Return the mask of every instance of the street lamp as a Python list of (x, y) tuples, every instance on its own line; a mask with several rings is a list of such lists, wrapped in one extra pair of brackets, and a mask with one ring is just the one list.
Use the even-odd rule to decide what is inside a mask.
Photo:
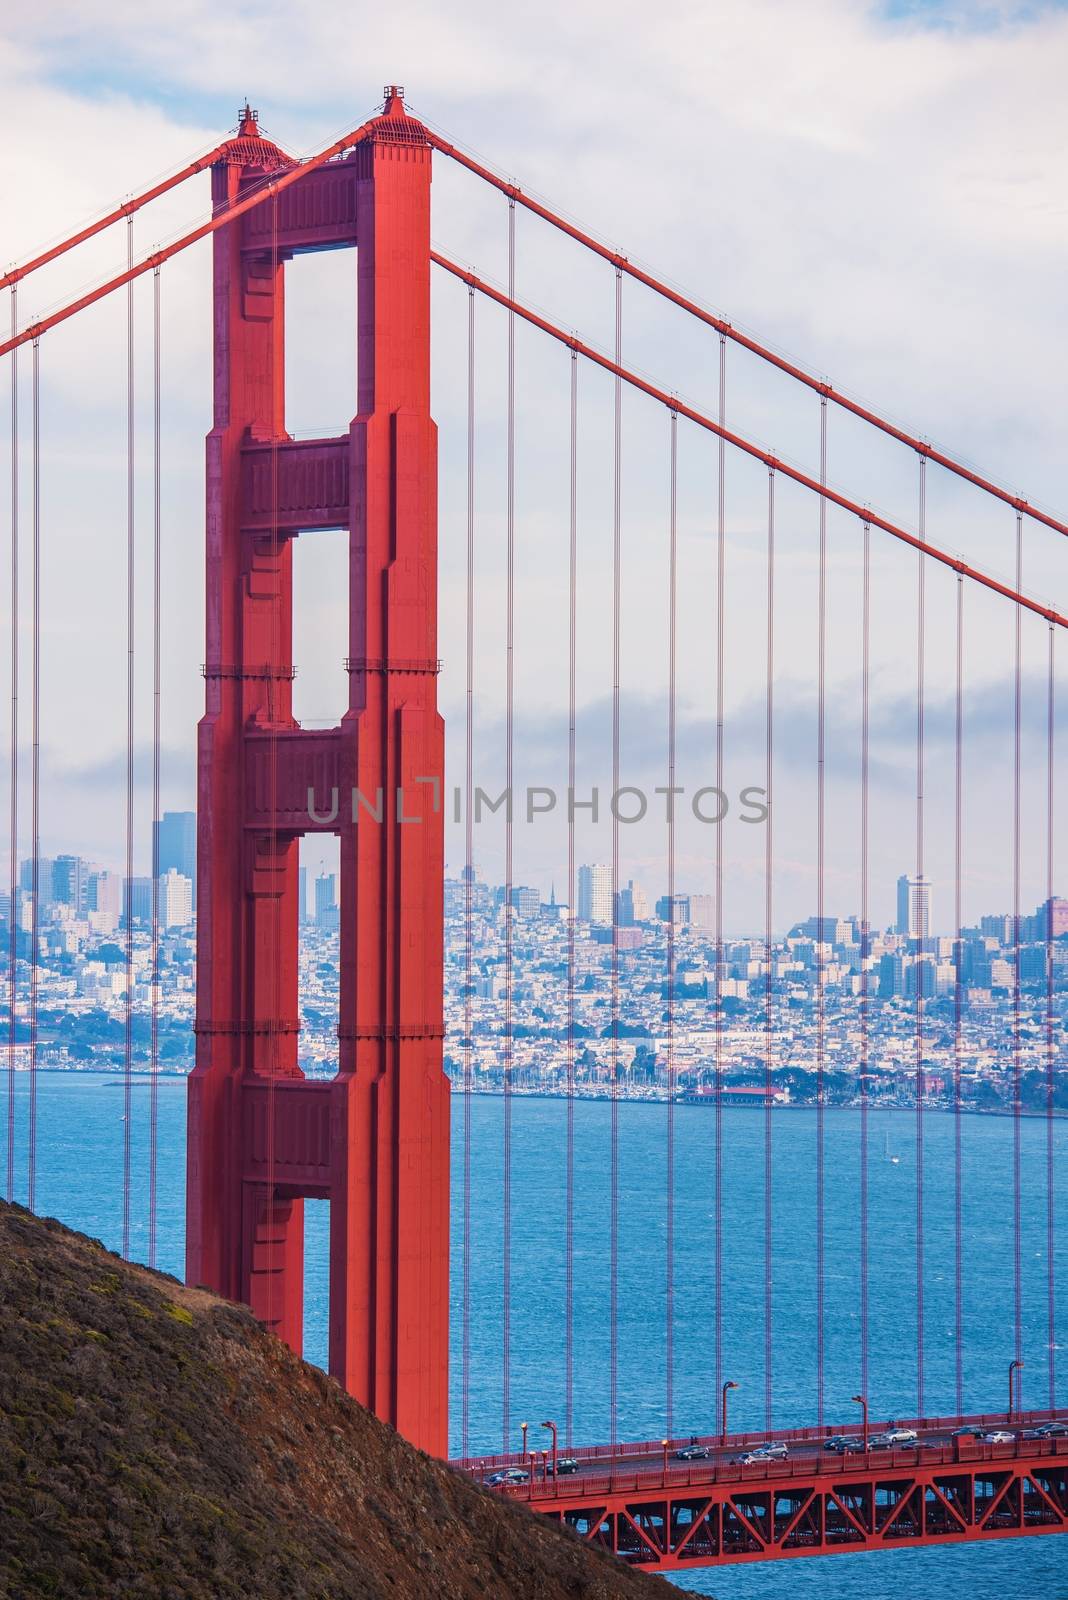
[(522, 1457), (525, 1459), (527, 1455), (527, 1436), (529, 1424), (525, 1421), (520, 1423), (522, 1437), (521, 1452)]
[(547, 1420), (540, 1423), (541, 1427), (551, 1431), (552, 1447), (551, 1445), (552, 1463), (552, 1470), (555, 1484), (557, 1478), (558, 1456), (557, 1425), (553, 1420)]
[(663, 1473), (665, 1484), (668, 1470), (668, 1460), (669, 1440), (665, 1437), (661, 1442), (663, 1454)]
[(1008, 1411), (1007, 1418), (1010, 1422), (1014, 1416), (1017, 1398), (1016, 1385), (1014, 1381), (1014, 1375), (1024, 1367), (1024, 1361), (1015, 1358), (1009, 1365), (1008, 1374)]
[(735, 1389), (739, 1386), (735, 1381), (729, 1380), (722, 1385), (721, 1404), (721, 1446), (726, 1448), (728, 1433), (728, 1392)]
[(865, 1396), (858, 1394), (852, 1397), (854, 1402), (861, 1406), (862, 1410), (863, 1424), (863, 1446), (866, 1456), (868, 1451), (869, 1431), (869, 1422), (868, 1403)]

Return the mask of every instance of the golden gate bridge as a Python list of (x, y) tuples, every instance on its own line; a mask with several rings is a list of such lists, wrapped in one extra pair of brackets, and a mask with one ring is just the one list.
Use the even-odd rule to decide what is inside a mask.
[[(1054, 998), (1055, 645), (1068, 616), (1024, 591), (1025, 535), (1032, 527), (1067, 536), (1068, 524), (793, 363), (532, 197), (416, 118), (389, 86), (382, 112), (301, 162), (263, 134), (247, 104), (234, 137), (0, 278), (11, 297), (12, 731), (7, 1196), (15, 1196), (15, 1069), (19, 1023), (29, 1026), (28, 1203), (35, 1203), (40, 885), (41, 365), (59, 325), (126, 291), (128, 381), (126, 854), (132, 880), (137, 531), (134, 488), (134, 284), (148, 277), (153, 293), (153, 816), (160, 815), (161, 278), (169, 260), (210, 237), (213, 259), (214, 418), (207, 444), (205, 712), (199, 727), (196, 1064), (188, 1085), (187, 1278), (247, 1304), (299, 1353), (303, 1341), (303, 1200), (330, 1200), (329, 1370), (361, 1402), (427, 1451), (448, 1455), (449, 1084), (443, 1070), (444, 729), (439, 712), (437, 439), (430, 403), (431, 268), (467, 290), (465, 1035), (463, 1097), (462, 1469), (650, 1568), (983, 1539), (1068, 1529), (1068, 1431), (1057, 1426)], [(712, 1151), (714, 1393), (723, 1425), (712, 1434), (678, 1431), (675, 1314), (675, 956), (668, 926), (664, 1438), (637, 1444), (619, 1439), (619, 1094), (612, 1094), (608, 1253), (610, 1440), (574, 1440), (575, 1348), (574, 917), (568, 937), (564, 1471), (552, 1423), (552, 1451), (511, 1451), (513, 814), (505, 814), (502, 1454), (475, 1458), (470, 1453), (476, 307), (482, 301), (505, 313), (505, 782), (515, 781), (516, 326), (523, 323), (560, 349), (569, 365), (569, 564), (558, 583), (567, 596), (569, 792), (576, 783), (579, 370), (599, 368), (612, 385), (611, 745), (613, 795), (621, 791), (623, 392), (648, 398), (667, 417), (667, 793), (678, 793), (679, 436), (683, 428), (712, 437), (715, 675), (712, 685), (716, 790), (724, 790), (725, 494), (729, 462), (747, 457), (766, 477), (764, 615), (751, 620), (763, 656), (768, 815), (765, 841), (763, 1303), (752, 1308), (753, 1339), (763, 1339), (765, 1395), (762, 1433), (731, 1433), (722, 1310), (730, 1292), (723, 1239), (724, 1013), (717, 1005)], [(915, 875), (926, 867), (925, 715), (932, 571), (952, 576), (953, 604), (936, 623), (954, 642), (955, 985), (954, 999), (956, 1408), (952, 1416), (929, 1416), (925, 1393), (924, 1125), (927, 994), (914, 999), (916, 1415), (907, 1423), (869, 1422), (870, 1254), (868, 1210), (871, 961), (863, 944), (859, 991), (861, 1436), (844, 1448), (828, 1415), (825, 951), (816, 941), (815, 1138), (816, 1382), (811, 1426), (773, 1428), (775, 1165), (772, 1125), (776, 522), (784, 486), (810, 497), (818, 515), (816, 839), (818, 925), (825, 921), (828, 844), (827, 702), (828, 512), (843, 514), (861, 551), (861, 929), (869, 937), (870, 640), (873, 540), (894, 541), (914, 554), (917, 651), (915, 660)], [(1013, 1215), (1005, 1221), (1013, 1295), (1008, 1410), (968, 1412), (962, 1314), (966, 1240), (961, 1199), (962, 658), (966, 596), (987, 590), (1012, 628)], [(1043, 1406), (1023, 1410), (1021, 795), (1026, 779), (1042, 786), (1047, 895), (1043, 1027), (1046, 1084)], [(298, 439), (286, 431), (284, 353), (286, 267), (303, 253), (355, 248), (358, 291), (356, 415), (345, 433)], [(341, 529), (348, 538), (347, 707), (335, 726), (305, 728), (293, 714), (293, 540), (299, 533)], [(297, 971), (299, 840), (324, 832), (341, 841), (338, 1072), (328, 1081), (301, 1073)], [(517, 209), (604, 268), (616, 336), (606, 352), (516, 293)], [(629, 281), (686, 317), (715, 353), (718, 404), (709, 410), (627, 364), (622, 292)], [(728, 424), (728, 351), (737, 346), (812, 397), (819, 465), (806, 469)], [(430, 169), (445, 158), (507, 201), (507, 283), (431, 248)], [(829, 414), (846, 414), (916, 460), (915, 525), (879, 513), (829, 479)], [(928, 495), (934, 473), (967, 483), (1014, 533), (1015, 579), (945, 548), (929, 528)], [(30, 527), (31, 883), (28, 993), (19, 989), (16, 917), (20, 796), (20, 530)], [(126, 269), (24, 324), (18, 292), (28, 277), (103, 231), (126, 223)], [(133, 217), (162, 195), (210, 172), (212, 215), (167, 245), (137, 258)], [(1046, 631), (1045, 754), (1041, 771), (1025, 772), (1024, 627)], [(131, 1254), (132, 918), (127, 914), (123, 1253)], [(157, 981), (153, 982), (148, 1262), (157, 1247)], [(729, 864), (718, 828), (714, 848), (716, 1001), (721, 998), (724, 884)], [(610, 1034), (618, 1059), (623, 981), (617, 928), (611, 941)], [(615, 922), (621, 887), (620, 817), (613, 806), (611, 878)], [(20, 426), (19, 353), (30, 356), (30, 438)], [(568, 906), (575, 907), (575, 808), (568, 807)], [(668, 902), (676, 891), (676, 833), (668, 806)], [(160, 949), (157, 870), (152, 871), (154, 979)], [(21, 461), (29, 451), (28, 508), (20, 501)]]

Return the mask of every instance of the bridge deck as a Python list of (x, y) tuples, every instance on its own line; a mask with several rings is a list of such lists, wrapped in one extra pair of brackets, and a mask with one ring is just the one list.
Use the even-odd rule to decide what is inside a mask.
[[(793, 1430), (775, 1435), (701, 1439), (622, 1445), (613, 1454), (599, 1446), (569, 1452), (578, 1469), (554, 1477), (550, 1458), (538, 1452), (526, 1482), (494, 1487), (569, 1525), (577, 1534), (628, 1561), (659, 1570), (921, 1544), (968, 1541), (1068, 1531), (1068, 1438), (1024, 1439), (1023, 1432), (1064, 1413), (1035, 1412), (1006, 1423), (1002, 1416), (933, 1419), (899, 1424), (916, 1428), (920, 1439), (912, 1446), (839, 1455), (823, 1447), (834, 1430)], [(744, 1466), (734, 1459), (767, 1437), (787, 1444), (787, 1458)], [(980, 1424), (1013, 1432), (1013, 1441), (999, 1444), (952, 1436), (954, 1428)], [(473, 1475), (485, 1478), (507, 1466), (520, 1467), (520, 1456), (457, 1463)], [(673, 1453), (693, 1443), (710, 1450), (708, 1457), (683, 1463)]]

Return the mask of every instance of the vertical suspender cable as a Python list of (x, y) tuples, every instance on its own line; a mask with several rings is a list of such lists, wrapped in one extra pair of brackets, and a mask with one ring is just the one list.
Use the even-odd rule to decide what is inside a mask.
[[(612, 1080), (610, 1104), (610, 1340), (609, 1381), (610, 1441), (613, 1458), (618, 1440), (618, 1299), (619, 1209), (619, 1083), (620, 1071), (619, 1038), (620, 1014), (619, 993), (618, 904), (620, 888), (620, 844), (618, 806), (612, 804), (611, 875), (613, 925), (610, 1004), (612, 1031)], [(612, 794), (618, 795), (620, 777), (621, 584), (622, 387), (622, 381), (617, 375), (614, 386), (613, 475), (612, 656), (613, 684), (612, 696)], [(618, 368), (622, 362), (622, 269), (615, 268), (615, 361)]]
[[(266, 1309), (268, 1326), (276, 1331), (274, 1314), (278, 1304), (275, 1278), (282, 1272), (284, 1257), (279, 1247), (282, 1224), (276, 1194), (277, 1149), (277, 1090), (281, 988), (281, 896), (276, 894), (269, 901), (271, 963), (266, 984), (268, 1011), (266, 1041), (266, 1184), (261, 1220), (264, 1258), (266, 1263)], [(271, 869), (276, 868), (278, 845), (279, 748), (278, 728), (281, 711), (280, 646), (283, 632), (280, 612), (281, 590), (271, 608), (268, 635), (269, 659), (265, 669), (264, 687), (268, 722), (268, 800), (269, 812), (268, 847)], [(270, 423), (271, 430), (269, 511), (273, 558), (281, 564), (279, 431), (281, 422), (272, 399)], [(278, 195), (271, 193), (271, 292), (276, 293), (279, 264), (278, 237)]]
[(1046, 1218), (1048, 1406), (1051, 1411), (1056, 1407), (1056, 1332), (1055, 1247), (1056, 1243), (1054, 1110), (1056, 1059), (1053, 947), (1053, 885), (1055, 834), (1054, 828), (1055, 774), (1055, 627), (1050, 623), (1048, 650), (1047, 723), (1046, 910), (1045, 959), (1046, 994), (1045, 999), (1046, 1115)]
[[(824, 950), (825, 930), (825, 715), (827, 572), (826, 556), (827, 500), (819, 496), (818, 614), (817, 817), (817, 852), (816, 1031), (816, 1228), (817, 1254), (816, 1311), (817, 1333), (816, 1365), (817, 1373), (817, 1426), (822, 1427), (824, 1419), (825, 1356), (825, 1031), (826, 1018)], [(825, 485), (827, 478), (827, 398), (820, 396), (820, 482)]]
[(861, 709), (860, 930), (861, 963), (859, 1020), (860, 1024), (860, 1234), (859, 1243), (861, 1396), (868, 1399), (870, 1378), (869, 1212), (870, 1018), (869, 1013), (871, 947), (869, 897), (869, 786), (870, 694), (870, 523), (866, 520), (863, 526), (861, 652)]
[[(917, 1417), (924, 1416), (924, 1152), (924, 1105), (926, 1089), (924, 1066), (924, 1009), (925, 967), (922, 959), (926, 950), (928, 930), (923, 909), (928, 903), (924, 890), (924, 802), (925, 672), (925, 558), (921, 549), (918, 556), (917, 624), (916, 779), (916, 838), (918, 930), (914, 1080), (916, 1101), (915, 1114), (915, 1228)], [(925, 539), (926, 509), (926, 459), (921, 456), (919, 487), (919, 533)]]
[[(715, 946), (716, 953), (715, 996), (716, 1005), (715, 1040), (714, 1116), (715, 1120), (714, 1265), (715, 1320), (714, 1329), (714, 1398), (722, 1393), (724, 1320), (723, 1313), (723, 1077), (724, 1031), (722, 981), (724, 954), (723, 884), (724, 878), (723, 827), (722, 819), (716, 826), (715, 847)], [(725, 580), (725, 441), (721, 436), (718, 441), (717, 512), (716, 663), (716, 785), (720, 798), (724, 793)], [(719, 336), (719, 424), (725, 428), (726, 376), (726, 337), (722, 332)]]
[(767, 558), (766, 754), (767, 816), (765, 824), (765, 1057), (764, 1164), (764, 1246), (765, 1428), (771, 1432), (773, 1411), (773, 1170), (772, 1108), (773, 1085), (773, 840), (774, 680), (774, 637), (775, 469), (770, 467), (768, 475)]
[[(1016, 1369), (1016, 1409), (1022, 1408), (1023, 1359), (1022, 1200), (1022, 1134), (1021, 1111), (1022, 1068), (1021, 1010), (1021, 751), (1022, 729), (1022, 607), (1014, 605), (1013, 817), (1013, 1001), (1012, 1024), (1013, 1194), (1013, 1306), (1014, 1358), (1019, 1365)], [(1015, 586), (1018, 593), (1022, 590), (1023, 566), (1023, 519), (1019, 510), (1016, 515), (1016, 559)]]
[[(135, 458), (134, 289), (132, 280), (127, 286), (127, 563), (126, 713), (125, 877), (126, 881), (124, 1046), (123, 1190), (122, 1252), (125, 1259), (130, 1258), (131, 1208), (133, 993), (134, 987), (133, 915), (135, 660)], [(127, 265), (133, 265), (133, 217), (127, 216)]]
[(958, 574), (956, 604), (955, 765), (954, 770), (955, 812), (954, 835), (954, 921), (955, 925), (953, 1087), (954, 1119), (954, 1287), (955, 1309), (955, 1403), (957, 1416), (963, 1415), (964, 1395), (963, 1368), (963, 1251), (962, 1048), (963, 985), (962, 962), (963, 930), (962, 894), (963, 806), (963, 576)]
[(149, 1194), (148, 1265), (155, 1268), (157, 1249), (158, 1137), (159, 1012), (160, 1004), (159, 940), (160, 927), (159, 886), (159, 848), (161, 745), (161, 380), (160, 268), (156, 266), (153, 276), (153, 702), (152, 739), (152, 812), (150, 1002)]
[[(503, 1450), (508, 1450), (510, 1432), (512, 1153), (513, 990), (514, 974), (512, 883), (513, 870), (514, 686), (514, 566), (515, 544), (515, 315), (509, 310), (507, 321), (507, 584), (506, 607), (506, 766), (504, 951), (503, 1148), (503, 1288), (502, 1349), (502, 1418)], [(515, 201), (508, 197), (508, 299), (515, 299)]]
[(466, 610), (465, 838), (463, 1114), (463, 1181), (462, 1336), (461, 1370), (462, 1388), (461, 1456), (466, 1459), (469, 1453), (471, 1350), (472, 1200), (471, 1176), (473, 1064), (473, 904), (474, 882), (473, 837), (474, 754), (474, 589), (475, 478), (475, 291), (468, 287)]
[(675, 876), (676, 869), (675, 832), (677, 624), (677, 451), (678, 415), (673, 409), (670, 416), (670, 492), (668, 653), (667, 843), (668, 915), (666, 943), (667, 965), (667, 1064), (665, 1328), (665, 1432), (669, 1439), (673, 1433), (674, 1383), (675, 1204), (675, 1101), (676, 1097), (675, 1018), (676, 947)]
[[(575, 899), (576, 881), (574, 807), (569, 803), (567, 832), (568, 912), (567, 936), (566, 1067), (567, 1079), (565, 1265), (565, 1445), (569, 1450), (572, 1445), (574, 1398), (574, 1198), (575, 1150), (574, 1105), (575, 1083)], [(576, 781), (577, 587), (577, 464), (578, 442), (578, 357), (574, 349), (570, 353), (570, 471), (568, 704), (568, 795), (574, 796)]]
[(40, 531), (40, 382), (39, 337), (32, 341), (32, 383), (31, 402), (32, 424), (32, 623), (31, 676), (31, 906), (30, 927), (28, 1166), (27, 1202), (29, 1210), (34, 1210), (36, 1187), (38, 1012), (38, 976), (40, 913), (40, 594), (41, 584)]
[[(14, 349), (11, 353), (11, 455), (10, 478), (11, 530), (11, 592), (11, 687), (9, 837), (9, 899), (7, 1107), (6, 1197), (10, 1202), (14, 1197), (15, 1171), (15, 1078), (17, 1047), (17, 973), (19, 876), (18, 849), (19, 796), (18, 791), (19, 724), (18, 713), (19, 661), (19, 509), (18, 354)], [(17, 285), (12, 284), (10, 294), (12, 338), (17, 334)]]

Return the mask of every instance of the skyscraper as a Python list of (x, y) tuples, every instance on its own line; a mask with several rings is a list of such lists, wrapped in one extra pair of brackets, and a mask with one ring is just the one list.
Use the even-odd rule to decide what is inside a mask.
[(324, 930), (332, 931), (336, 929), (338, 924), (338, 910), (336, 896), (336, 875), (320, 872), (315, 881), (315, 919), (317, 927)]
[(647, 896), (643, 888), (633, 880), (629, 880), (627, 887), (619, 892), (617, 921), (620, 927), (629, 927), (650, 920), (650, 910)]
[(164, 812), (159, 822), (155, 824), (155, 835), (158, 854), (158, 871), (161, 878), (172, 869), (189, 880), (192, 886), (193, 902), (195, 907), (196, 871), (196, 818), (194, 812)]
[(612, 922), (612, 874), (609, 866), (603, 864), (581, 865), (578, 874), (578, 920), (608, 924)]
[(912, 939), (926, 940), (931, 934), (931, 882), (926, 876), (902, 875), (897, 881), (897, 914), (896, 929), (897, 933)]
[(84, 916), (88, 908), (88, 887), (90, 873), (88, 863), (80, 857), (68, 855), (60, 855), (53, 861), (52, 882), (54, 898), (57, 903), (70, 905), (78, 916)]
[(163, 928), (188, 926), (192, 920), (192, 884), (186, 876), (171, 868), (159, 878), (159, 922)]

